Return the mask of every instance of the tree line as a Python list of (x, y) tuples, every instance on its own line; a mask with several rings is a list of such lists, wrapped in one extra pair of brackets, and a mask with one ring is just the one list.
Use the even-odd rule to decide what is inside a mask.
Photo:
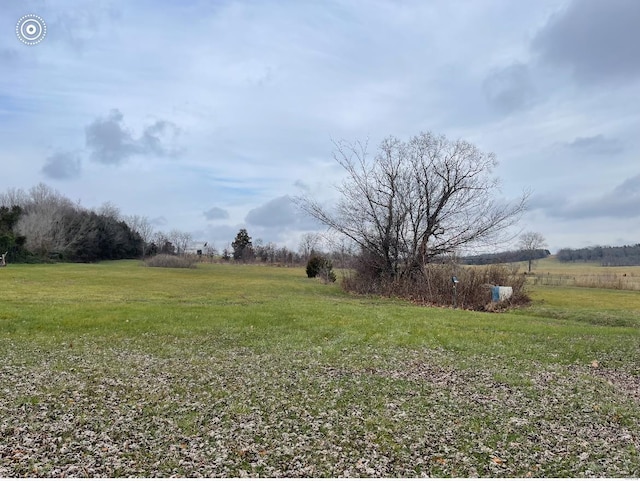
[[(122, 216), (118, 208), (108, 202), (96, 209), (86, 209), (43, 183), (26, 191), (21, 189), (10, 189), (0, 195), (0, 254), (7, 252), (7, 262), (40, 262), (57, 261), (80, 262), (141, 258), (163, 254), (179, 256), (193, 254), (216, 260), (243, 263), (263, 263), (285, 265), (304, 265), (314, 254), (321, 254), (322, 237), (316, 233), (307, 233), (302, 236), (298, 252), (271, 242), (265, 243), (260, 239), (253, 241), (246, 229), (240, 229), (234, 241), (220, 252), (213, 243), (205, 243), (204, 248), (192, 252), (193, 238), (190, 233), (174, 229), (168, 232), (155, 231), (149, 219), (141, 215)], [(343, 241), (330, 253), (322, 254), (334, 261), (336, 266), (346, 266), (353, 255), (351, 250)]]
[(557, 259), (561, 262), (597, 262), (604, 266), (631, 266), (640, 265), (640, 243), (635, 245), (613, 246), (595, 246), (575, 249), (569, 248), (560, 249), (557, 254)]
[(8, 262), (44, 262), (49, 261), (94, 262), (106, 260), (133, 259), (161, 253), (179, 255), (186, 253), (193, 240), (189, 233), (173, 229), (167, 233), (160, 231), (155, 232), (152, 224), (144, 215), (123, 216), (117, 207), (108, 202), (96, 209), (87, 209), (42, 183), (26, 191), (21, 189), (11, 189), (0, 195), (0, 253), (7, 252)]
[(472, 265), (486, 265), (502, 263), (510, 263), (541, 259), (548, 257), (550, 255), (550, 251), (546, 249), (537, 249), (535, 250), (517, 250), (494, 253), (488, 253), (475, 255), (465, 256), (460, 259), (463, 264)]
[(264, 243), (260, 238), (254, 242), (246, 229), (240, 229), (230, 247), (223, 249), (219, 260), (231, 262), (273, 264), (290, 266), (297, 265), (304, 265), (314, 258), (324, 259), (337, 267), (350, 267), (357, 256), (353, 246), (345, 242), (329, 242), (330, 248), (328, 249), (323, 245), (327, 239), (317, 233), (306, 233), (302, 235), (297, 252), (284, 246), (280, 247), (272, 242)]
[(7, 253), (7, 260), (14, 262), (34, 262), (50, 260), (64, 260), (76, 262), (92, 262), (96, 261), (134, 258), (142, 255), (144, 242), (140, 234), (119, 217), (119, 212), (108, 203), (96, 211), (85, 208), (73, 202), (58, 192), (42, 183), (27, 191), (20, 189), (12, 189), (0, 196), (0, 249)]

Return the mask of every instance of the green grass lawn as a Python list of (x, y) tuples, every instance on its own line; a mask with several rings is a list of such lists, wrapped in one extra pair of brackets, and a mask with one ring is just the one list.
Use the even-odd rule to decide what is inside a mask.
[(82, 265), (12, 265), (0, 270), (3, 297), (0, 308), (0, 476), (472, 476), (640, 476), (640, 292), (571, 288), (534, 287), (532, 306), (511, 313), (493, 314), (421, 307), (397, 300), (350, 296), (338, 287), (305, 278), (304, 269), (204, 264), (195, 269), (145, 268), (141, 263), (132, 261)]

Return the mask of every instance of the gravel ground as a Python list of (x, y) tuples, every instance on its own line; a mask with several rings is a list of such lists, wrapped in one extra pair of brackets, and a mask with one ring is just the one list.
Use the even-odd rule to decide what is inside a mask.
[(640, 376), (600, 365), (533, 365), (515, 368), (500, 360), (479, 360), (476, 366), (455, 368), (452, 355), (438, 351), (400, 350), (370, 353), (366, 348), (327, 355), (318, 351), (257, 353), (246, 349), (207, 352), (181, 345), (154, 356), (132, 346), (108, 346), (89, 342), (46, 352), (15, 347), (0, 361), (0, 477), (188, 476), (353, 477), (475, 476), (640, 477)]

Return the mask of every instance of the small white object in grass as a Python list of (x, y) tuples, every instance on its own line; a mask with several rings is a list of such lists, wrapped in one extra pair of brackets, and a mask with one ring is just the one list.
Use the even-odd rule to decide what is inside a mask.
[(494, 286), (492, 289), (492, 302), (499, 302), (511, 298), (513, 294), (513, 288), (510, 286)]

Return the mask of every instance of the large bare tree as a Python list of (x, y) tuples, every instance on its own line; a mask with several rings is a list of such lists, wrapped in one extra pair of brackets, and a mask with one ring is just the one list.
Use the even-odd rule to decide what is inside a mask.
[(150, 220), (146, 216), (132, 215), (125, 218), (125, 221), (131, 229), (139, 234), (143, 242), (142, 247), (142, 257), (145, 258), (147, 245), (152, 242), (154, 233), (154, 227)]
[(178, 255), (186, 255), (187, 251), (193, 240), (192, 235), (188, 232), (174, 229), (169, 232), (168, 237), (171, 242), (175, 247)]
[(26, 237), (26, 248), (32, 252), (46, 258), (51, 252), (63, 252), (68, 246), (70, 241), (67, 237), (67, 225), (70, 218), (80, 208), (57, 191), (42, 183), (41, 183), (31, 188), (27, 193), (20, 190), (9, 192), (10, 202), (16, 202), (22, 208), (23, 213), (17, 223), (16, 230), (19, 234)]
[(300, 239), (298, 251), (304, 260), (308, 260), (311, 256), (314, 251), (318, 249), (322, 239), (319, 233), (315, 232), (309, 232), (302, 235)]
[(353, 144), (338, 141), (335, 145), (334, 158), (347, 174), (346, 178), (338, 188), (340, 199), (332, 209), (309, 197), (298, 197), (299, 206), (310, 215), (357, 244), (368, 258), (376, 262), (382, 276), (397, 277), (410, 271), (417, 272), (436, 257), (469, 246), (492, 245), (518, 220), (525, 209), (527, 194), (512, 203), (497, 201), (498, 180), (491, 175), (497, 164), (494, 154), (482, 152), (471, 143), (461, 140), (452, 141), (428, 132), (417, 135), (405, 142), (393, 137), (385, 138), (374, 157), (368, 155), (366, 143), (357, 142)]
[(547, 248), (544, 236), (540, 233), (536, 232), (525, 232), (520, 236), (518, 246), (525, 253), (528, 264), (528, 272), (531, 273), (532, 269), (532, 265), (540, 256), (540, 250)]

